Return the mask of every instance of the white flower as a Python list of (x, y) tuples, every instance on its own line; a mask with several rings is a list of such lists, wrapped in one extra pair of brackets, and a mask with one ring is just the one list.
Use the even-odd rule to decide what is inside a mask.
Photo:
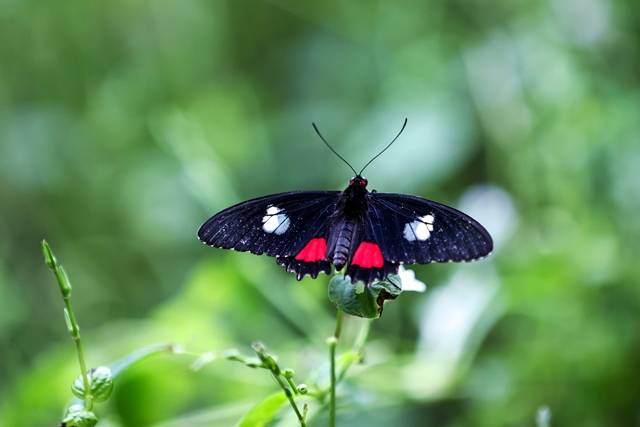
[(404, 291), (425, 292), (427, 287), (426, 284), (416, 279), (414, 271), (409, 269), (403, 268), (405, 267), (401, 265), (399, 268), (398, 275), (400, 278), (402, 289)]

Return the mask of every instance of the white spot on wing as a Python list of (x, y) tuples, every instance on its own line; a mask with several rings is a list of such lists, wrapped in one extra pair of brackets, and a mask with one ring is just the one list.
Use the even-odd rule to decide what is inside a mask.
[(405, 224), (403, 235), (406, 240), (411, 241), (423, 241), (427, 240), (430, 236), (433, 229), (433, 224), (435, 220), (434, 215), (428, 214), (421, 217), (418, 217), (415, 221)]
[(290, 225), (290, 221), (288, 217), (283, 210), (275, 206), (269, 206), (266, 211), (266, 215), (262, 217), (263, 226), (263, 230), (268, 233), (274, 233), (278, 235), (285, 233), (288, 229)]

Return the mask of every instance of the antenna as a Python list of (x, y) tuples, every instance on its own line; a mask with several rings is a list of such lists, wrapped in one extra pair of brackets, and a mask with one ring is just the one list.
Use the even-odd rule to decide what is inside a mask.
[[(332, 148), (322, 135), (314, 122), (312, 125), (315, 131), (320, 138), (333, 153), (345, 163), (349, 166), (349, 167), (354, 173), (357, 177), (359, 175), (355, 170), (341, 155), (337, 153), (337, 151)], [(405, 123), (406, 125), (406, 121), (405, 119)]]
[(366, 164), (365, 165), (357, 175), (360, 176), (365, 169), (377, 158), (387, 150), (398, 138), (401, 135), (405, 128), (407, 124), (407, 118), (405, 118), (404, 122), (399, 132), (398, 133), (388, 145), (376, 155)]

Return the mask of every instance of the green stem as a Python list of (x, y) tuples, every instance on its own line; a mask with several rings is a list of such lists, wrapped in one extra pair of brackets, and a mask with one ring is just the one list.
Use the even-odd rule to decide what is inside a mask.
[(362, 359), (362, 352), (370, 331), (372, 322), (371, 320), (364, 319), (361, 329), (359, 331), (353, 346), (352, 351), (358, 354), (358, 360), (351, 360), (344, 363), (338, 375), (337, 381), (339, 382), (343, 379), (351, 365), (355, 362), (357, 362)]
[[(349, 368), (355, 363), (361, 361), (363, 357), (362, 352), (371, 328), (372, 321), (364, 319), (361, 326), (355, 341), (350, 351), (358, 353), (358, 358), (344, 362), (339, 371), (335, 383), (336, 385), (344, 379)], [(331, 390), (331, 386), (327, 388), (323, 388), (316, 391), (309, 391), (306, 395), (313, 397), (322, 402), (323, 408), (332, 402), (327, 402), (326, 397)], [(336, 338), (331, 336), (327, 341), (330, 346), (331, 342)], [(339, 333), (340, 331), (342, 318), (337, 323)]]
[(301, 427), (306, 427), (305, 417), (298, 407), (294, 399), (294, 393), (298, 392), (293, 386), (291, 390), (284, 379), (283, 379), (284, 375), (274, 356), (268, 354), (265, 347), (262, 343), (256, 342), (252, 346), (262, 364), (262, 367), (269, 370), (274, 378), (285, 394), (300, 423)]
[(91, 389), (89, 380), (88, 371), (86, 365), (82, 343), (80, 334), (79, 325), (76, 319), (71, 303), (70, 297), (64, 297), (65, 308), (71, 327), (71, 335), (75, 345), (83, 383), (84, 391), (85, 408), (89, 411), (91, 411), (93, 404), (93, 397), (91, 393)]
[(297, 384), (295, 382), (292, 377), (286, 377), (285, 375), (285, 378), (291, 389), (294, 393), (294, 394), (298, 394)]
[(72, 288), (67, 275), (63, 267), (58, 263), (56, 258), (47, 242), (43, 239), (42, 244), (42, 248), (46, 264), (54, 274), (58, 283), (63, 299), (65, 306), (64, 313), (68, 329), (75, 345), (83, 383), (85, 408), (90, 411), (93, 405), (93, 397), (91, 393), (88, 372), (86, 366), (80, 333), (80, 329), (71, 302), (71, 294)]
[(336, 325), (334, 335), (334, 336), (338, 340), (341, 334), (343, 318), (344, 316), (344, 312), (339, 309), (338, 308), (336, 315)]
[(287, 386), (286, 382), (282, 380), (281, 376), (272, 371), (271, 372), (273, 377), (283, 390), (293, 409), (300, 423), (301, 427), (306, 427), (306, 423), (305, 418), (299, 409), (294, 399), (292, 390)]
[(331, 382), (330, 386), (329, 419), (329, 427), (336, 427), (336, 350), (337, 344), (341, 333), (343, 317), (344, 317), (343, 312), (338, 308), (336, 316), (336, 325), (334, 334), (328, 341), (330, 349), (330, 374)]

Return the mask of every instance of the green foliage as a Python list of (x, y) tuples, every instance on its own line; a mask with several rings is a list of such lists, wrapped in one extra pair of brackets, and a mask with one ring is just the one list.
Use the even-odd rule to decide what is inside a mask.
[(269, 396), (257, 404), (246, 413), (238, 423), (236, 427), (264, 427), (274, 420), (280, 411), (287, 403), (287, 398), (282, 392), (278, 392)]

